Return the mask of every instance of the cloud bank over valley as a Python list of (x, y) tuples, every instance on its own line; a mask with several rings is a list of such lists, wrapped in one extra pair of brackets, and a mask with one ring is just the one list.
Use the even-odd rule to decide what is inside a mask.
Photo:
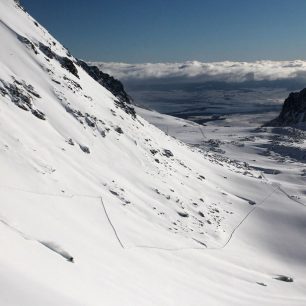
[(180, 63), (153, 63), (135, 64), (94, 62), (93, 64), (97, 65), (105, 72), (110, 74), (123, 81), (141, 80), (150, 79), (168, 79), (196, 81), (205, 82), (214, 81), (234, 83), (237, 82), (264, 81), (291, 80), (301, 81), (302, 82), (306, 80), (306, 61), (299, 60), (289, 61), (269, 61), (246, 62), (229, 62), (231, 61), (206, 63), (197, 61), (191, 61)]
[(266, 60), (253, 62), (232, 62), (228, 61), (207, 63), (192, 61), (181, 63), (154, 63), (137, 64), (93, 62), (103, 71), (121, 80), (129, 93), (133, 98), (136, 104), (143, 105), (161, 112), (196, 121), (203, 122), (211, 116), (228, 116), (236, 114), (264, 114), (271, 113), (271, 118), (278, 113), (284, 100), (291, 91), (297, 91), (305, 87), (306, 81), (306, 61), (299, 60), (289, 61), (270, 61)]

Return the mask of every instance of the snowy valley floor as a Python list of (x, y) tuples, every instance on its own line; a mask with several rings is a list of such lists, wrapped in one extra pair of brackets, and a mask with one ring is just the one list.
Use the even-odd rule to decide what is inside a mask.
[[(164, 232), (154, 234), (156, 228), (143, 230), (144, 237), (137, 243), (141, 226), (148, 227), (149, 223), (139, 224), (140, 219), (122, 214), (121, 210), (108, 204), (107, 196), (102, 204), (100, 196), (75, 194), (65, 195), (32, 193), (27, 191), (1, 187), (2, 197), (10, 200), (1, 204), (6, 216), (0, 223), (0, 237), (2, 246), (0, 272), (7, 277), (1, 279), (1, 305), (37, 305), (174, 305), (306, 305), (306, 270), (305, 266), (306, 248), (304, 235), (306, 226), (305, 161), (301, 152), (305, 152), (305, 136), (301, 133), (278, 136), (265, 129), (258, 130), (254, 127), (244, 127), (240, 119), (240, 126), (230, 127), (214, 122), (206, 126), (199, 126), (190, 122), (137, 108), (138, 113), (174, 137), (181, 139), (195, 147), (203, 147), (212, 162), (246, 176), (260, 175), (264, 188), (252, 191), (253, 186), (241, 185), (241, 189), (251, 189), (257, 202), (252, 204), (252, 199), (242, 199), (250, 202), (249, 209), (239, 215), (236, 225), (223, 243), (215, 247), (196, 246), (179, 239), (171, 245), (170, 238)], [(275, 152), (270, 148), (276, 148), (287, 145), (299, 154), (286, 156), (279, 151)], [(71, 255), (50, 241), (56, 241), (74, 254), (74, 264), (67, 260)], [(293, 278), (293, 282), (286, 282), (275, 279), (281, 275)], [(49, 236), (49, 241), (38, 240), (40, 236)], [(125, 228), (135, 230), (136, 234), (125, 232)], [(15, 220), (15, 225), (6, 223), (6, 219)], [(28, 232), (24, 233), (18, 229), (21, 224)], [(11, 288), (18, 288), (15, 295), (11, 295)], [(20, 204), (20, 199), (27, 203), (23, 208)], [(75, 238), (74, 231), (82, 235)], [(22, 220), (16, 217), (15, 210)], [(231, 178), (221, 177), (225, 181)], [(29, 286), (25, 274), (29, 279)], [(41, 232), (37, 233), (38, 226)]]
[[(0, 219), (0, 237), (2, 246), (0, 272), (4, 277), (0, 278), (1, 305), (39, 305), (160, 305), (164, 306), (191, 305), (306, 305), (306, 252), (305, 235), (306, 221), (305, 170), (305, 133), (291, 130), (272, 131), (266, 128), (257, 129), (258, 125), (246, 127), (251, 118), (239, 118), (239, 125), (232, 121), (228, 123), (211, 122), (206, 126), (200, 126), (194, 123), (137, 108), (137, 112), (150, 122), (177, 138), (189, 144), (196, 150), (200, 147), (208, 160), (220, 167), (216, 176), (207, 179), (229, 182), (228, 188), (237, 194), (251, 194), (252, 198), (241, 197), (241, 211), (231, 207), (232, 195), (220, 190), (224, 196), (228, 211), (235, 211), (234, 226), (225, 222), (222, 226), (227, 229), (224, 237), (217, 243), (212, 242), (207, 246), (180, 237), (175, 239), (163, 229), (151, 225), (152, 217), (148, 211), (147, 221), (113, 204), (114, 200), (106, 195), (93, 194), (70, 193), (62, 196), (55, 192), (51, 193), (9, 188), (2, 182), (1, 191), (2, 199), (8, 199), (1, 203), (1, 210), (6, 215)], [(275, 279), (281, 276), (292, 278), (294, 282), (286, 282)], [(210, 211), (226, 209), (221, 204), (217, 203)], [(261, 184), (262, 189), (252, 183), (255, 176)], [(233, 173), (233, 176), (222, 176), (222, 173)], [(235, 187), (240, 181), (241, 191)], [(16, 288), (16, 295), (11, 293), (12, 288)], [(21, 205), (20, 199), (27, 205)]]
[[(260, 189), (256, 190), (263, 200), (254, 204), (253, 209), (242, 218), (240, 223), (235, 227), (226, 243), (219, 250), (187, 251), (178, 255), (185, 258), (194, 256), (193, 262), (199, 259), (197, 272), (202, 276), (203, 296), (208, 296), (216, 289), (206, 290), (212, 285), (209, 281), (215, 279), (215, 285), (219, 286), (219, 300), (214, 302), (204, 299), (199, 305), (306, 305), (306, 240), (304, 236), (306, 227), (306, 132), (290, 128), (258, 128), (262, 124), (277, 115), (271, 114), (229, 116), (225, 121), (210, 121), (203, 126), (192, 122), (146, 110), (138, 107), (137, 112), (147, 120), (172, 136), (187, 143), (192, 147), (197, 147), (203, 149), (212, 161), (247, 176), (250, 172), (255, 171), (259, 172), (259, 178), (275, 188), (268, 193)], [(293, 278), (293, 282), (285, 282), (276, 280), (278, 274)], [(206, 267), (210, 267), (211, 271), (200, 272), (203, 268), (202, 261)], [(221, 278), (216, 276), (221, 270), (223, 274)], [(249, 187), (241, 185), (242, 190)], [(215, 262), (210, 262), (213, 256)], [(181, 304), (176, 301), (173, 305)]]

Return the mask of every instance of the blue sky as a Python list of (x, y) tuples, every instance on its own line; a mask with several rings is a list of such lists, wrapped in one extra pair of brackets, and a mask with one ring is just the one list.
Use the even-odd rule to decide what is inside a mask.
[(263, 59), (279, 60), (306, 59), (306, 0), (169, 0), (52, 0), (21, 0), (28, 11), (41, 23), (76, 56), (88, 60), (126, 62), (131, 63), (154, 62), (170, 62), (191, 60), (208, 61), (221, 61), (225, 60), (248, 61)]

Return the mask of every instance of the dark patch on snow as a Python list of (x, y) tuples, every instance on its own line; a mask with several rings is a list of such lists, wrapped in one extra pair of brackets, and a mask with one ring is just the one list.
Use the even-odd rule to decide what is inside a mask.
[(71, 79), (66, 76), (63, 77), (63, 78), (68, 84), (68, 88), (74, 92), (80, 90), (82, 90), (82, 88), (80, 84)]
[(248, 199), (237, 195), (235, 196), (243, 200), (248, 202), (248, 204), (253, 205), (257, 204), (256, 203), (255, 201)]
[(124, 133), (121, 127), (116, 127), (115, 130), (117, 133), (122, 134)]
[(252, 169), (263, 172), (263, 173), (268, 174), (276, 175), (281, 173), (282, 172), (276, 169), (272, 169), (259, 167), (255, 166), (252, 166), (251, 165)]
[(74, 139), (69, 138), (67, 142), (69, 143), (67, 144), (74, 146), (75, 144), (73, 140)]
[(168, 149), (164, 149), (162, 154), (167, 157), (167, 158), (172, 157), (174, 156), (172, 152)]
[(33, 115), (42, 120), (43, 120), (47, 119), (45, 118), (45, 114), (42, 112), (36, 109), (34, 109), (31, 111)]
[(152, 149), (150, 151), (153, 156), (157, 154), (158, 152), (158, 150)]
[(82, 118), (83, 118), (86, 116), (83, 114), (78, 110), (74, 109), (68, 105), (65, 105), (65, 108), (68, 113), (69, 113), (75, 118), (82, 124), (83, 124), (83, 122)]
[(119, 195), (116, 191), (110, 190), (109, 189), (110, 193), (111, 193), (116, 196), (120, 196)]
[(205, 243), (194, 238), (192, 238), (194, 241), (206, 247), (208, 246), (205, 244)]
[(96, 125), (95, 119), (87, 114), (86, 113), (85, 120), (88, 125), (88, 126), (93, 127), (97, 126)]
[(74, 262), (74, 258), (66, 251), (56, 244), (52, 242), (46, 241), (39, 241), (40, 243), (49, 249), (63, 257), (68, 261), (73, 263)]
[(186, 212), (179, 211), (177, 212), (179, 216), (186, 218), (189, 217), (189, 214)]
[(82, 151), (87, 154), (90, 154), (90, 150), (89, 147), (88, 147), (84, 145), (79, 144), (79, 146)]
[(198, 213), (201, 217), (205, 217), (204, 213), (200, 211)]
[(278, 276), (274, 278), (274, 279), (285, 282), (293, 282), (293, 278), (288, 276), (282, 275), (278, 275)]

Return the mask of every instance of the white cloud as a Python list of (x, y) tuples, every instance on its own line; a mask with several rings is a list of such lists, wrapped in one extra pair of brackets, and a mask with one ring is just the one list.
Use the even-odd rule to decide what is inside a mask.
[(104, 72), (108, 73), (121, 80), (125, 80), (166, 79), (175, 79), (207, 81), (243, 82), (246, 81), (272, 81), (289, 79), (306, 80), (306, 61), (299, 60), (289, 61), (267, 61), (245, 62), (229, 62), (231, 61), (206, 63), (197, 61), (192, 61), (181, 63), (158, 63), (154, 64), (150, 63), (140, 64), (112, 63), (97, 62), (91, 63), (99, 66)]

